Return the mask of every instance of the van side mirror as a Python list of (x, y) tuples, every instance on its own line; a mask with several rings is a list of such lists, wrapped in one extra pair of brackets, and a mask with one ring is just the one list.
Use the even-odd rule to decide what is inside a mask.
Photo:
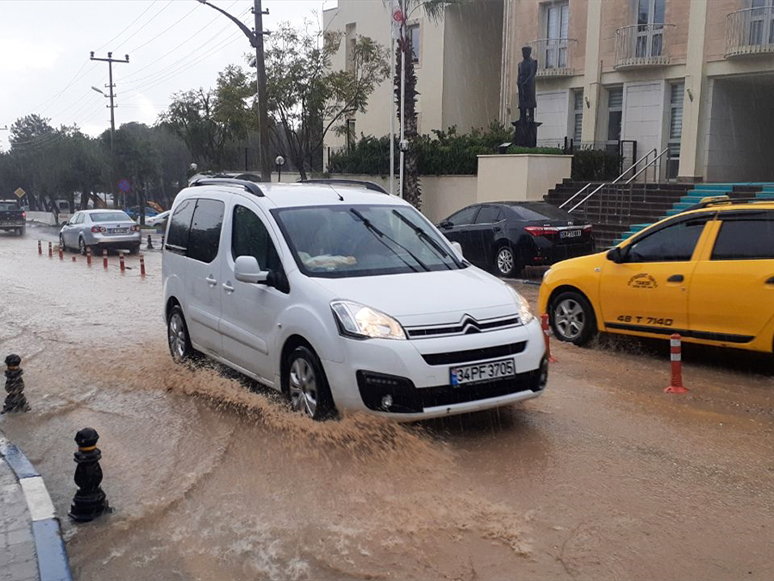
[(614, 247), (606, 255), (607, 259), (617, 264), (622, 264), (625, 260), (625, 254), (620, 247)]
[(268, 271), (262, 271), (256, 258), (252, 256), (240, 256), (235, 259), (234, 274), (236, 280), (247, 283), (256, 284), (261, 284), (266, 283), (269, 275)]
[(456, 241), (452, 241), (451, 244), (452, 247), (455, 252), (460, 259), (464, 259), (464, 257), (462, 247), (460, 243)]

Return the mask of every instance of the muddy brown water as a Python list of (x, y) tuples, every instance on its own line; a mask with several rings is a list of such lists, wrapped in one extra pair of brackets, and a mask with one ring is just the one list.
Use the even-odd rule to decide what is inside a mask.
[[(664, 344), (605, 338), (590, 350), (554, 344), (558, 364), (552, 365), (547, 394), (520, 406), (407, 426), (353, 414), (319, 425), (289, 412), (283, 400), (213, 365), (193, 370), (173, 365), (167, 351), (161, 314), (160, 254), (147, 252), (148, 277), (141, 279), (136, 257), (126, 260), (130, 269), (121, 276), (115, 256), (108, 272), (96, 261), (90, 270), (79, 256), (75, 263), (37, 256), (36, 238), (54, 239), (48, 230), (31, 228), (24, 239), (0, 235), (0, 345), (3, 351), (21, 353), (31, 413), (0, 417), (0, 431), (22, 447), (44, 476), (60, 517), (66, 514), (74, 491), (73, 434), (87, 424), (99, 430), (105, 491), (116, 512), (93, 523), (75, 526), (63, 517), (64, 533), (76, 580), (277, 579), (771, 579), (774, 575), (774, 459), (771, 367), (759, 357), (700, 349), (686, 352), (685, 382), (692, 392), (680, 398), (661, 393), (670, 375)], [(538, 287), (521, 286), (532, 301)]]

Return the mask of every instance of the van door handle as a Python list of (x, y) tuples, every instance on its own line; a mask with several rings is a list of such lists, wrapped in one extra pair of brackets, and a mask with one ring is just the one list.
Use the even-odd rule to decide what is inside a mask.
[(767, 280), (765, 282), (766, 285), (774, 285), (774, 275)]
[(230, 294), (231, 293), (235, 290), (233, 286), (229, 283), (231, 282), (225, 282), (227, 283), (223, 283), (222, 285), (225, 291)]
[(667, 282), (674, 283), (679, 283), (684, 281), (684, 276), (681, 274), (674, 274), (667, 279)]
[(206, 282), (211, 286), (213, 286), (217, 284), (217, 280), (211, 276), (205, 278)]

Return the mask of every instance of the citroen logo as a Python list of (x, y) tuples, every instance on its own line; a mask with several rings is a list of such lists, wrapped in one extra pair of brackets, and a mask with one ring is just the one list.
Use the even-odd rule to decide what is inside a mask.
[(478, 333), (481, 331), (478, 323), (475, 319), (468, 315), (465, 315), (462, 320), (462, 329), (464, 334), (469, 334)]

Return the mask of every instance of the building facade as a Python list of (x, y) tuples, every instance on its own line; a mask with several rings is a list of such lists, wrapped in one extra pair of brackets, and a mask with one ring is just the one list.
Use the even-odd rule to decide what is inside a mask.
[[(422, 133), (456, 124), (461, 131), (498, 119), (507, 124), (518, 116), (516, 74), (523, 46), (530, 46), (538, 64), (536, 121), (540, 122), (539, 144), (549, 145), (571, 140), (577, 145), (611, 149), (627, 143), (629, 157), (640, 157), (650, 150), (664, 153), (661, 179), (716, 182), (774, 181), (774, 157), (767, 139), (774, 129), (774, 0), (473, 0), (460, 7), (448, 8), (444, 20), (436, 25), (418, 18), (423, 67), (418, 72)], [(376, 40), (389, 43), (389, 17), (380, 0), (340, 0), (337, 16), (341, 22), (374, 23), (384, 33)], [(389, 132), (390, 87), (380, 88), (361, 124), (364, 134), (384, 135)], [(496, 54), (498, 75), (490, 69)], [(365, 118), (384, 118), (380, 125)]]

